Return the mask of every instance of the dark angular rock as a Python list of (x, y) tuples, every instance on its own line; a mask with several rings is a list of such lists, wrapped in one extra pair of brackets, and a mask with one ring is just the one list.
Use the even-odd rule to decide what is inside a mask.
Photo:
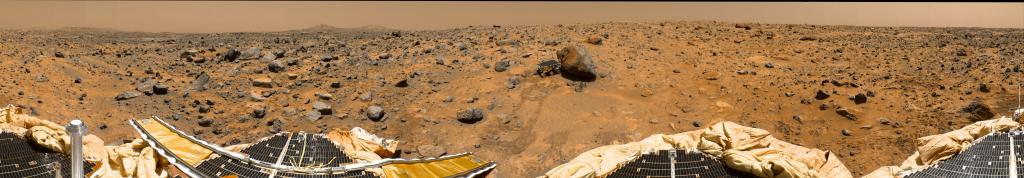
[(237, 49), (233, 48), (230, 48), (221, 56), (223, 61), (234, 61), (238, 60), (238, 59), (241, 54)]
[(856, 105), (857, 104), (862, 104), (867, 102), (867, 98), (866, 94), (860, 93), (859, 93), (855, 95), (853, 99)]
[(821, 90), (819, 90), (816, 92), (815, 99), (819, 100), (823, 100), (829, 98), (830, 96), (829, 94)]
[(408, 80), (403, 79), (403, 80), (400, 81), (395, 84), (395, 87), (404, 88), (404, 87), (408, 87), (409, 85)]
[(157, 84), (153, 86), (153, 93), (159, 95), (163, 95), (168, 93), (169, 89), (170, 88), (166, 85), (162, 84)]

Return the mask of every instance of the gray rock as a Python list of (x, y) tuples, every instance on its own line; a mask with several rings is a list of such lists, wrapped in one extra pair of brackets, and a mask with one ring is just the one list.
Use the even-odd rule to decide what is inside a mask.
[(117, 95), (115, 98), (117, 101), (126, 100), (138, 97), (143, 95), (143, 93), (136, 91), (125, 91), (127, 92), (123, 92)]
[(136, 90), (143, 93), (144, 94), (149, 95), (153, 94), (153, 90), (155, 83), (156, 85), (156, 80), (145, 78), (143, 81), (136, 84)]
[(242, 52), (238, 58), (239, 60), (243, 60), (256, 59), (261, 57), (261, 52), (260, 48), (254, 47), (253, 47), (243, 52)]
[(180, 54), (180, 58), (190, 58), (195, 56), (199, 54), (200, 51), (195, 49), (188, 49), (190, 50), (186, 50)]
[(262, 104), (254, 107), (252, 112), (250, 114), (251, 117), (256, 118), (263, 118), (266, 114), (266, 109), (267, 109), (266, 105), (262, 105)]
[(857, 120), (857, 118), (853, 112), (849, 109), (845, 107), (841, 107), (837, 109), (836, 108), (836, 113), (839, 114), (839, 115), (851, 120)]
[(439, 56), (438, 55), (435, 59), (435, 63), (439, 65), (445, 65), (445, 59), (443, 57)]
[(574, 46), (567, 46), (556, 53), (559, 60), (561, 72), (566, 75), (577, 78), (589, 80), (596, 79), (597, 75), (595, 71), (595, 65), (586, 51), (585, 48)]
[(520, 83), (520, 78), (516, 76), (513, 76), (508, 79), (508, 83), (507, 88), (509, 89), (513, 89), (517, 87)]
[(384, 110), (382, 107), (378, 106), (370, 106), (366, 109), (365, 113), (368, 119), (375, 121), (381, 121), (384, 117)]
[(208, 105), (199, 105), (197, 109), (198, 111), (198, 112), (202, 113), (206, 113), (210, 111), (211, 107)]
[(316, 121), (322, 118), (322, 113), (314, 110), (315, 111), (310, 111), (306, 113), (305, 118), (307, 120), (312, 121)]
[(879, 117), (878, 119), (880, 124), (885, 125), (889, 125), (891, 122), (891, 120), (885, 117)]
[(62, 52), (58, 51), (57, 50), (54, 54), (54, 57), (60, 58), (64, 58), (65, 56)]
[(517, 40), (509, 39), (505, 39), (507, 40), (501, 40), (496, 42), (496, 45), (499, 46), (516, 46), (521, 44), (522, 43)]
[(207, 85), (210, 81), (210, 77), (205, 73), (202, 73), (197, 76), (195, 80), (192, 81), (190, 89), (194, 91), (203, 91), (207, 89)]
[(852, 136), (853, 132), (852, 134), (852, 131), (845, 129), (844, 128), (841, 132), (843, 136)]
[(472, 124), (481, 121), (485, 116), (484, 112), (482, 109), (476, 108), (470, 108), (472, 109), (467, 109), (459, 112), (457, 115), (457, 120), (464, 123), (468, 124)]
[(203, 127), (209, 127), (213, 125), (213, 120), (209, 118), (203, 118), (198, 121), (198, 125), (202, 126)]
[(259, 77), (261, 78), (256, 78), (252, 80), (252, 85), (256, 87), (271, 88), (273, 87), (273, 82), (270, 78), (264, 77)]
[(443, 102), (448, 103), (454, 101), (454, 97), (452, 96), (448, 96), (443, 100), (442, 100)]
[(321, 61), (328, 61), (337, 60), (338, 58), (337, 56), (329, 55), (322, 55), (320, 58)]
[(329, 115), (332, 114), (332, 109), (331, 105), (328, 104), (320, 101), (314, 101), (312, 105), (313, 110), (325, 115)]
[(272, 54), (277, 58), (281, 58), (285, 56), (286, 55), (286, 51), (281, 49), (274, 50)]
[(279, 60), (271, 60), (267, 65), (269, 71), (274, 72), (281, 72), (285, 70), (286, 65), (282, 62)]
[(557, 40), (545, 40), (544, 43), (544, 45), (549, 46), (555, 46), (561, 43)]
[(325, 100), (331, 100), (333, 97), (334, 96), (329, 93), (328, 93), (319, 92), (315, 93), (315, 96), (320, 99)]
[(283, 122), (278, 119), (274, 119), (273, 121), (269, 122), (268, 121), (268, 125), (272, 128), (270, 128), (270, 132), (274, 133), (278, 133), (282, 131)]
[(494, 65), (494, 70), (497, 72), (502, 72), (507, 71), (510, 65), (509, 61), (505, 60), (503, 60), (496, 62)]
[(371, 92), (368, 92), (361, 94), (359, 97), (360, 100), (364, 101), (368, 101), (372, 100), (373, 96), (373, 93)]

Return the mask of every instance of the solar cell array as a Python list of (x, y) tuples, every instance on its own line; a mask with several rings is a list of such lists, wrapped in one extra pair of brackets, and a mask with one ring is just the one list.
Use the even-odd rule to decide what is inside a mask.
[[(343, 164), (352, 162), (334, 143), (318, 134), (295, 133), (291, 134), (278, 134), (265, 139), (241, 151), (243, 153), (248, 154), (250, 158), (266, 162), (297, 167), (337, 167)], [(312, 178), (369, 178), (378, 177), (371, 173), (363, 171), (353, 171), (340, 174), (306, 174), (282, 172), (273, 172), (272, 170), (223, 156), (202, 161), (196, 169), (207, 176), (222, 177), (232, 175), (243, 177), (263, 178), (272, 176), (277, 177)]]
[[(914, 173), (904, 176), (908, 178), (929, 178), (936, 177), (959, 178), (1004, 178), (1010, 176), (1011, 164), (1011, 160), (1015, 164), (1018, 176), (1023, 172), (1021, 161), (1021, 146), (1024, 141), (1024, 133), (1020, 132), (1004, 132), (1002, 133), (995, 133), (981, 139), (960, 153), (948, 159), (941, 161), (935, 165)], [(1012, 145), (1015, 153), (1011, 156), (1011, 145)]]
[[(4, 132), (0, 132), (0, 145), (4, 145), (0, 149), (0, 177), (45, 177), (49, 178), (56, 177), (70, 177), (71, 169), (70, 159), (67, 155), (56, 153), (40, 152), (30, 146), (28, 142), (22, 138), (12, 133)], [(92, 164), (86, 162), (84, 165), (84, 172), (91, 172)]]
[(344, 163), (348, 163), (352, 162), (335, 144), (321, 135), (315, 134), (297, 133), (299, 134), (290, 134), (292, 135), (282, 164), (290, 166), (304, 167), (313, 166), (334, 167), (339, 166)]
[(645, 154), (643, 154), (638, 158), (626, 164), (606, 177), (611, 178), (674, 178), (692, 178), (722, 178), (753, 177), (753, 176), (730, 169), (719, 159), (712, 156), (697, 152), (692, 152), (681, 150), (663, 150)]

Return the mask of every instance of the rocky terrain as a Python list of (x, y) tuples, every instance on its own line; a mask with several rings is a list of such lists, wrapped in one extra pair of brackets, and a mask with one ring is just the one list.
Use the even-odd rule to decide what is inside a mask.
[(92, 132), (114, 144), (137, 137), (126, 121), (133, 118), (157, 116), (210, 142), (227, 145), (250, 142), (280, 131), (322, 132), (332, 128), (362, 127), (378, 135), (401, 140), (401, 158), (472, 152), (500, 164), (490, 177), (535, 177), (583, 152), (603, 145), (636, 141), (652, 134), (684, 132), (725, 120), (771, 131), (775, 137), (792, 143), (835, 152), (857, 177), (880, 166), (897, 164), (915, 151), (915, 138), (946, 132), (975, 121), (1002, 115), (1019, 106), (1018, 95), (1024, 51), (1024, 29), (876, 27), (725, 23), (721, 22), (664, 22), (656, 23), (615, 23), (532, 26), (480, 26), (434, 31), (402, 31), (377, 27), (344, 29), (322, 26), (295, 31), (254, 33), (149, 33), (77, 28), (44, 31), (32, 30), (0, 30), (0, 102), (29, 108), (35, 116), (63, 123), (73, 118), (83, 118)]

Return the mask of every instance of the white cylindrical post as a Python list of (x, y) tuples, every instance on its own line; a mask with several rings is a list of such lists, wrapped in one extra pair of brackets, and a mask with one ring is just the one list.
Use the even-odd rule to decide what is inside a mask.
[(74, 178), (84, 178), (83, 161), (83, 135), (85, 135), (87, 131), (85, 124), (80, 120), (76, 119), (71, 121), (69, 125), (66, 128), (66, 130), (69, 135), (71, 139), (71, 154), (70, 152), (71, 160), (71, 168), (72, 166), (71, 177)]

